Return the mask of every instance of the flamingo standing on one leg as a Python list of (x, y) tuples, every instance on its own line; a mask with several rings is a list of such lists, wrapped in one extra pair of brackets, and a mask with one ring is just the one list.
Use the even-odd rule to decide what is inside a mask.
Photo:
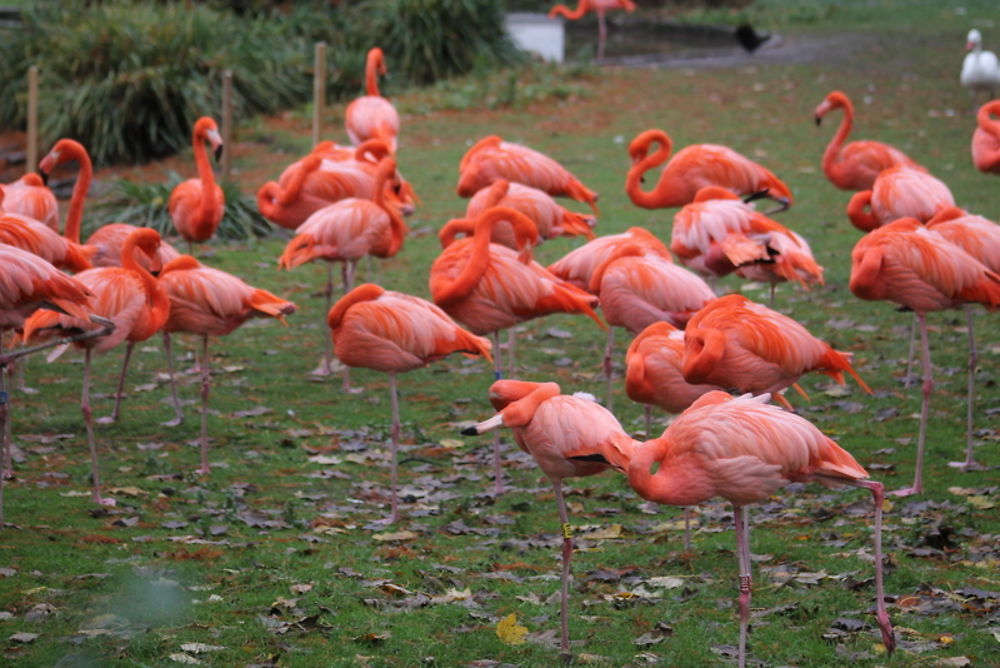
[[(1000, 225), (981, 216), (970, 214), (955, 206), (941, 211), (926, 224), (927, 228), (936, 232), (960, 247), (995, 273), (1000, 274)], [(967, 369), (967, 405), (966, 456), (963, 462), (950, 462), (949, 465), (966, 471), (973, 470), (982, 470), (982, 465), (975, 461), (973, 452), (974, 442), (973, 436), (975, 396), (974, 387), (978, 359), (975, 338), (972, 305), (966, 304), (964, 308), (966, 312), (969, 343), (969, 355)]]
[[(537, 230), (529, 218), (517, 211), (506, 207), (494, 207), (483, 212), (477, 220), (472, 237), (455, 241), (445, 248), (431, 266), (429, 286), (433, 301), (475, 334), (493, 333), (495, 348), (495, 378), (501, 378), (501, 365), (499, 357), (499, 331), (530, 319), (557, 312), (586, 314), (601, 326), (606, 327), (594, 311), (597, 301), (596, 297), (556, 277), (531, 259), (530, 250), (537, 237)], [(490, 243), (493, 225), (506, 220), (514, 227), (521, 253), (501, 245)], [(502, 478), (499, 437), (494, 442), (494, 473), (496, 494), (502, 491)], [(514, 338), (511, 332), (510, 345), (510, 366), (513, 373)]]
[(899, 165), (880, 172), (871, 189), (857, 192), (850, 199), (847, 209), (848, 216), (855, 227), (866, 232), (901, 218), (910, 217), (924, 223), (943, 208), (955, 205), (954, 197), (945, 184), (922, 168)]
[(457, 194), (462, 197), (469, 197), (501, 178), (536, 188), (554, 196), (565, 196), (588, 204), (596, 216), (600, 214), (597, 208), (598, 196), (558, 162), (546, 155), (522, 145), (504, 141), (498, 135), (491, 135), (480, 140), (466, 152), (460, 162)]
[(609, 462), (627, 462), (636, 444), (625, 432), (613, 414), (588, 397), (562, 395), (557, 383), (539, 383), (511, 380), (499, 380), (489, 388), (490, 401), (498, 412), (496, 416), (463, 431), (467, 435), (476, 435), (501, 427), (510, 427), (520, 448), (531, 455), (552, 483), (557, 502), (563, 538), (560, 610), (561, 614), (560, 648), (563, 660), (568, 663), (572, 658), (569, 645), (568, 620), (568, 601), (570, 565), (573, 548), (572, 532), (562, 488), (564, 478), (594, 475), (609, 468)]
[(389, 101), (380, 95), (378, 85), (378, 75), (387, 73), (382, 49), (374, 46), (367, 54), (365, 71), (366, 95), (356, 99), (350, 103), (345, 111), (345, 127), (352, 144), (357, 146), (370, 139), (380, 139), (388, 145), (392, 154), (396, 153), (400, 122), (397, 111)]
[(214, 234), (224, 216), (225, 198), (223, 190), (216, 182), (205, 148), (205, 141), (209, 142), (218, 160), (223, 148), (222, 141), (215, 120), (209, 117), (201, 117), (194, 124), (192, 142), (198, 177), (184, 181), (176, 186), (172, 191), (168, 202), (168, 211), (175, 227), (188, 244), (189, 253), (194, 242), (202, 243), (209, 240)]
[(284, 317), (296, 311), (296, 305), (265, 290), (254, 288), (237, 277), (223, 271), (201, 265), (194, 257), (184, 255), (163, 266), (158, 278), (159, 284), (166, 291), (170, 302), (169, 316), (162, 328), (176, 418), (166, 423), (171, 426), (180, 424), (184, 417), (177, 394), (169, 334), (177, 332), (193, 333), (202, 336), (201, 375), (201, 397), (202, 401), (200, 442), (201, 464), (197, 472), (204, 475), (209, 473), (207, 423), (207, 405), (211, 380), (208, 348), (210, 336), (226, 336), (253, 316), (272, 317), (284, 322)]
[[(651, 129), (641, 133), (627, 146), (632, 163), (626, 178), (625, 191), (636, 206), (648, 209), (678, 207), (693, 201), (698, 191), (705, 186), (720, 186), (742, 196), (768, 190), (768, 196), (779, 202), (781, 210), (787, 209), (793, 200), (790, 189), (769, 170), (725, 146), (709, 144), (688, 145), (671, 158), (672, 139), (661, 129)], [(665, 163), (658, 182), (652, 191), (642, 191), (640, 185), (646, 172)], [(659, 147), (650, 154), (650, 148), (655, 144)]]
[[(135, 344), (153, 336), (167, 320), (170, 306), (169, 297), (151, 273), (140, 266), (133, 257), (136, 250), (144, 254), (150, 262), (155, 264), (160, 241), (159, 235), (155, 230), (142, 228), (132, 233), (123, 247), (120, 267), (95, 268), (82, 272), (75, 277), (92, 292), (91, 311), (115, 323), (115, 331), (109, 335), (75, 344), (84, 349), (84, 364), (81, 406), (86, 426), (88, 444), (90, 451), (94, 502), (104, 505), (113, 505), (115, 500), (102, 498), (90, 400), (90, 369), (92, 353), (107, 351), (123, 341), (127, 342), (126, 359)], [(30, 317), (24, 324), (24, 338), (26, 342), (58, 336), (61, 332), (93, 329), (91, 322), (70, 315), (64, 315), (50, 311), (39, 311)]]
[[(324, 312), (328, 312), (332, 302), (332, 262), (341, 261), (344, 295), (352, 289), (356, 264), (361, 257), (371, 255), (382, 258), (392, 257), (402, 248), (408, 229), (395, 207), (385, 200), (384, 184), (396, 169), (396, 162), (391, 158), (383, 158), (375, 177), (374, 199), (349, 198), (333, 203), (313, 213), (297, 230), (298, 234), (287, 245), (278, 263), (282, 268), (289, 269), (320, 258), (327, 262), (326, 307)], [(323, 363), (312, 374), (325, 376), (331, 373), (331, 350), (329, 336), (327, 342)], [(349, 390), (349, 374), (345, 366), (344, 388)]]
[(874, 499), (874, 549), (876, 600), (876, 618), (886, 650), (890, 655), (895, 647), (893, 629), (885, 607), (882, 567), (881, 533), (884, 490), (882, 483), (870, 480), (867, 473), (851, 455), (804, 418), (766, 403), (769, 396), (734, 398), (723, 392), (709, 392), (673, 421), (661, 437), (636, 446), (627, 468), (630, 485), (645, 499), (670, 505), (690, 506), (720, 495), (733, 505), (739, 567), (739, 601), (740, 625), (738, 667), (746, 665), (746, 645), (751, 599), (751, 566), (747, 504), (765, 500), (787, 482), (818, 482), (828, 487), (846, 485), (869, 489)]
[(590, 11), (597, 13), (599, 32), (598, 31), (597, 62), (603, 61), (607, 34), (605, 13), (610, 10), (621, 9), (629, 13), (635, 11), (636, 7), (635, 3), (630, 0), (579, 0), (577, 7), (572, 10), (565, 5), (559, 4), (552, 7), (547, 14), (550, 19), (558, 16), (562, 16), (570, 20), (576, 20), (581, 18)]
[(412, 370), (456, 352), (481, 356), (491, 361), (489, 340), (469, 333), (460, 327), (438, 307), (420, 298), (384, 289), (374, 284), (362, 284), (340, 299), (330, 310), (327, 317), (338, 359), (346, 365), (375, 369), (388, 374), (392, 408), (391, 443), (391, 507), (388, 523), (399, 519), (397, 491), (397, 453), (399, 445), (400, 423), (395, 374)]
[(614, 334), (614, 326), (624, 327), (634, 335), (656, 321), (666, 321), (678, 327), (684, 327), (693, 314), (715, 298), (713, 290), (696, 274), (673, 263), (671, 259), (655, 253), (646, 253), (641, 246), (633, 244), (621, 244), (592, 272), (589, 290), (598, 295), (603, 315), (609, 326), (604, 361), (607, 394), (606, 407), (612, 408), (612, 385)]
[(872, 188), (876, 178), (884, 170), (897, 165), (905, 165), (911, 167), (920, 167), (901, 151), (885, 143), (869, 140), (844, 143), (853, 126), (854, 109), (849, 97), (838, 89), (829, 93), (815, 109), (815, 122), (818, 127), (824, 116), (829, 112), (836, 109), (843, 109), (843, 118), (837, 131), (830, 141), (824, 152), (822, 160), (822, 168), (828, 179), (837, 189), (858, 191)]
[(42, 178), (39, 174), (33, 172), (25, 174), (19, 179), (13, 182), (0, 185), (0, 189), (5, 193), (1, 212), (19, 214), (41, 222), (51, 229), (57, 231), (59, 227), (59, 220), (58, 203), (54, 194), (45, 184)]
[(804, 394), (796, 383), (804, 373), (815, 370), (828, 375), (844, 385), (844, 372), (850, 374), (866, 393), (873, 393), (854, 369), (847, 354), (837, 351), (811, 334), (798, 321), (737, 294), (731, 294), (714, 300), (691, 318), (685, 331), (685, 354), (682, 373), (688, 382), (713, 384), (755, 394), (769, 393), (791, 411), (790, 403), (778, 392), (793, 385)]
[(1000, 115), (1000, 100), (994, 100), (981, 106), (977, 114), (977, 127), (973, 134), (971, 145), (972, 160), (975, 167), (980, 171), (988, 173), (1000, 174), (1000, 121), (994, 120), (993, 116)]
[(921, 492), (926, 429), (933, 383), (926, 317), (927, 312), (954, 308), (969, 303), (980, 303), (992, 309), (1000, 306), (1000, 276), (940, 234), (923, 226), (916, 219), (904, 218), (874, 230), (859, 240), (852, 251), (851, 292), (862, 299), (892, 301), (914, 311), (918, 321), (921, 339), (923, 374), (921, 411), (913, 485), (892, 493), (903, 496)]

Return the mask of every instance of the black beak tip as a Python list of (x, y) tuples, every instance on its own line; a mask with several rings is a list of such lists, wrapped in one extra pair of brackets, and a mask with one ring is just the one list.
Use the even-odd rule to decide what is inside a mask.
[(47, 172), (40, 169), (38, 169), (37, 172), (43, 183), (43, 184), (47, 186), (49, 175)]
[(214, 154), (214, 155), (216, 162), (220, 162), (223, 154), (224, 147), (220, 145), (219, 147), (215, 149)]
[(474, 436), (480, 434), (475, 426), (471, 426), (466, 428), (461, 431), (461, 434), (467, 436)]
[(814, 118), (816, 126), (820, 126), (822, 121), (822, 117), (818, 116), (815, 116)]

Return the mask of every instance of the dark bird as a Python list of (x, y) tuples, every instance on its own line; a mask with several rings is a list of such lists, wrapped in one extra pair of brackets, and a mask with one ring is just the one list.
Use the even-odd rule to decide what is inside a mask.
[(743, 48), (748, 52), (752, 53), (764, 43), (771, 38), (771, 34), (758, 34), (751, 25), (747, 23), (743, 23), (737, 27), (733, 34), (736, 39)]

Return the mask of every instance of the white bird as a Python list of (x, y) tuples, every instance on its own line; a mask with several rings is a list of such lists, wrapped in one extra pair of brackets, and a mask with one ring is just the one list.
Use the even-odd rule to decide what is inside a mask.
[(995, 53), (982, 49), (982, 37), (978, 29), (971, 29), (968, 34), (966, 48), (967, 54), (964, 59), (960, 77), (961, 84), (969, 89), (972, 97), (974, 107), (977, 106), (977, 97), (979, 92), (984, 90), (988, 95), (987, 99), (994, 99), (996, 89), (1000, 84), (1000, 63)]

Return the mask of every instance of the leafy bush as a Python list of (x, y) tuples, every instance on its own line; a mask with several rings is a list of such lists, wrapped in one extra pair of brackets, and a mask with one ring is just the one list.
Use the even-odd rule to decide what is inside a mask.
[[(85, 238), (99, 226), (112, 222), (126, 222), (155, 229), (165, 236), (176, 236), (176, 231), (166, 209), (171, 190), (184, 179), (177, 172), (170, 171), (166, 182), (137, 183), (122, 179), (116, 182), (109, 196), (100, 202), (94, 215), (86, 217), (90, 225), (86, 225), (81, 237)], [(267, 236), (273, 229), (259, 212), (254, 198), (243, 194), (236, 183), (226, 181), (221, 183), (225, 196), (225, 213), (214, 238), (238, 240)]]

